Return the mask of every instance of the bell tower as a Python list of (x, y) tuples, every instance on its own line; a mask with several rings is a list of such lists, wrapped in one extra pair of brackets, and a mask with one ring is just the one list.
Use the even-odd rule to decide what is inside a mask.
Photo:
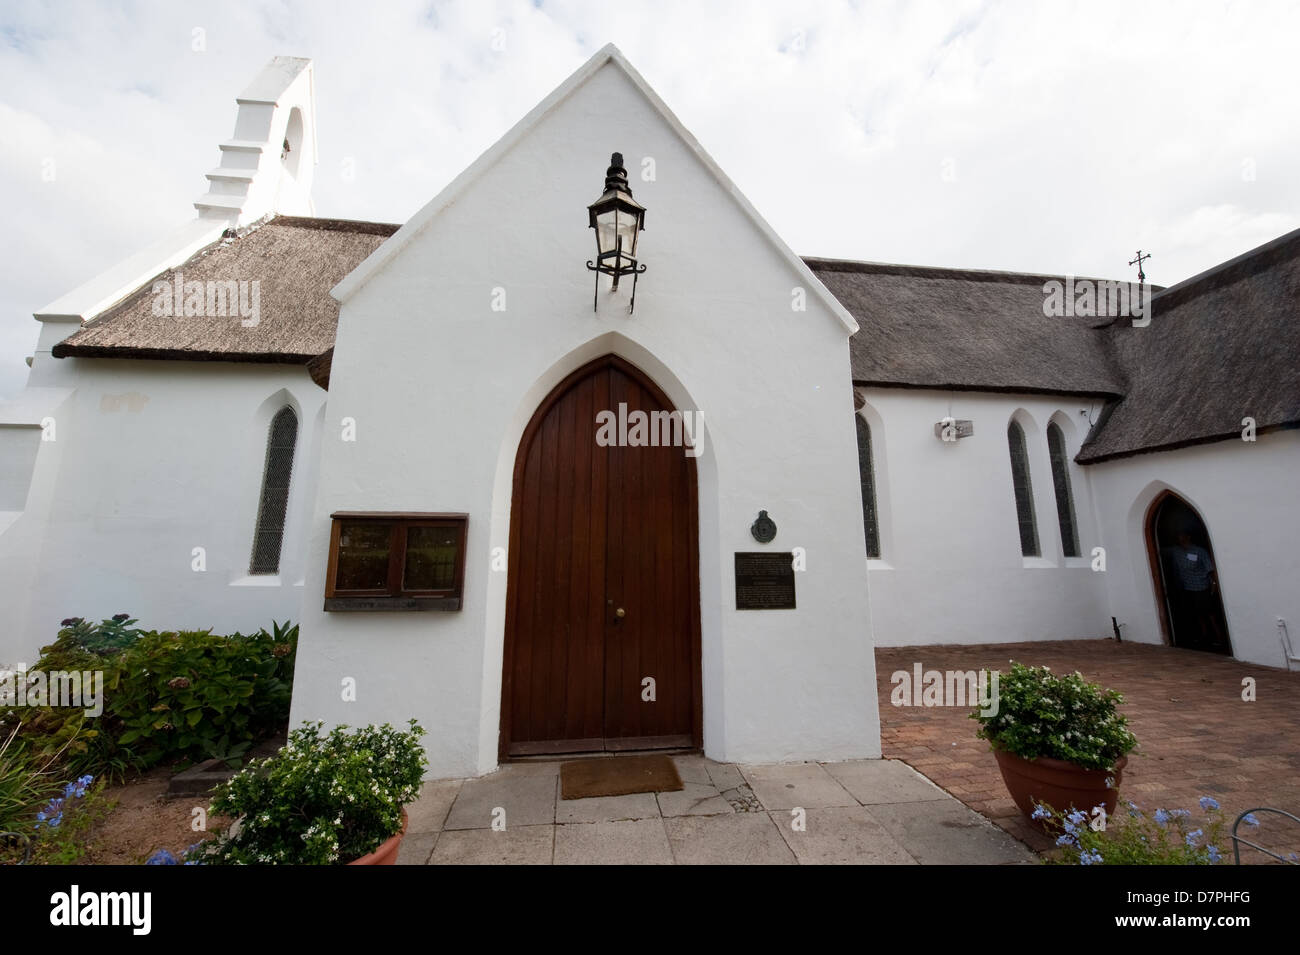
[(219, 166), (205, 175), (209, 182), (208, 191), (194, 203), (200, 219), (224, 220), (231, 226), (242, 226), (272, 213), (306, 216), (314, 215), (310, 191), (317, 158), (312, 60), (305, 58), (275, 56), (237, 98), (238, 110), (233, 137), (220, 144), (221, 158)]

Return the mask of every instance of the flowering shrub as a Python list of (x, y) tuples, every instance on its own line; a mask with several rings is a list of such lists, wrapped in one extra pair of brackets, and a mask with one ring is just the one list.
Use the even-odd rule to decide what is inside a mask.
[(976, 735), (990, 742), (991, 747), (1028, 759), (1047, 757), (1074, 763), (1084, 768), (1110, 770), (1118, 759), (1136, 747), (1136, 739), (1127, 727), (1127, 718), (1116, 711), (1124, 698), (1117, 692), (1086, 681), (1078, 672), (1058, 677), (1051, 673), (1048, 667), (1030, 667), (1014, 662), (1009, 672), (1000, 674), (998, 704), (995, 715), (987, 716), (977, 709), (970, 716), (982, 724)]
[(97, 625), (78, 617), (67, 618), (60, 622), (60, 638), (65, 636), (68, 642), (85, 651), (101, 656), (110, 656), (130, 645), (144, 632), (131, 626), (137, 622), (126, 613), (119, 613)]
[(103, 783), (96, 785), (93, 775), (84, 775), (66, 784), (60, 794), (50, 799), (36, 814), (34, 824), (32, 862), (36, 864), (69, 865), (79, 863), (88, 848), (93, 827), (114, 807), (101, 799)]
[(103, 672), (103, 714), (96, 718), (75, 707), (0, 707), (0, 734), (22, 723), (22, 737), (34, 752), (44, 755), (58, 752), (67, 772), (122, 776), (128, 768), (143, 769), (178, 759), (222, 758), (234, 765), (255, 743), (279, 731), (288, 719), (298, 628), (287, 624), (250, 635), (218, 635), (208, 631), (174, 632), (139, 631), (129, 628), (135, 621), (124, 613), (93, 627), (80, 618), (65, 618), (57, 640), (44, 648), (35, 670)]
[(36, 816), (36, 828), (39, 829), (43, 826), (52, 829), (56, 828), (62, 823), (65, 803), (85, 796), (87, 787), (93, 783), (94, 777), (90, 775), (83, 775), (76, 780), (67, 784), (63, 790), (62, 795), (52, 798), (48, 803)]
[(388, 724), (360, 728), (350, 734), (343, 725), (321, 736), (322, 723), (306, 723), (291, 733), (285, 746), (273, 757), (254, 762), (217, 789), (210, 812), (237, 818), (228, 831), (194, 849), (195, 860), (205, 864), (345, 864), (370, 852), (402, 829), (402, 807), (418, 796), (426, 758), (419, 738), (426, 732), (412, 719), (409, 731), (400, 731)]
[(157, 850), (145, 861), (144, 865), (195, 865), (199, 864), (196, 858), (190, 858), (197, 855), (204, 842), (200, 842), (190, 846), (178, 857), (165, 848)]
[[(1108, 819), (1094, 808), (1091, 816), (1079, 810), (1063, 813), (1039, 803), (1032, 816), (1037, 820), (1051, 820), (1061, 833), (1056, 842), (1062, 852), (1046, 861), (1058, 864), (1103, 865), (1211, 865), (1220, 863), (1224, 857), (1223, 847), (1230, 841), (1224, 833), (1225, 820), (1219, 814), (1219, 804), (1212, 797), (1204, 796), (1199, 801), (1204, 817), (1198, 823), (1188, 810), (1159, 808), (1148, 817), (1136, 804), (1129, 802), (1126, 810)], [(1249, 815), (1243, 822), (1252, 826), (1259, 824)]]

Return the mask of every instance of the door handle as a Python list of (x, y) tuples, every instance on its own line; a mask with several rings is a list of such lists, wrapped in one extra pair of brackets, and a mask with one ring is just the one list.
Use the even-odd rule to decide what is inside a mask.
[(615, 615), (617, 619), (622, 619), (626, 616), (626, 612), (624, 608), (620, 607), (615, 610)]

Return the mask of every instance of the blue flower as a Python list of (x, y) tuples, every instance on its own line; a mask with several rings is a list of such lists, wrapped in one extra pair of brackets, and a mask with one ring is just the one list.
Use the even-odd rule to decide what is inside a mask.
[(1218, 863), (1222, 857), (1220, 852), (1216, 846), (1210, 845), (1207, 848), (1208, 858), (1211, 863)]
[(145, 865), (178, 865), (178, 861), (172, 853), (165, 849), (159, 849), (146, 861)]
[(1191, 815), (1189, 810), (1182, 809), (1177, 809), (1169, 811), (1172, 817), (1188, 817)]
[(1202, 810), (1218, 810), (1220, 807), (1219, 803), (1211, 797), (1207, 796), (1202, 796), (1199, 801), (1200, 806)]
[(1095, 849), (1086, 850), (1079, 855), (1079, 864), (1086, 865), (1098, 864), (1102, 862), (1103, 858), (1099, 851)]
[(1074, 810), (1067, 817), (1070, 822), (1078, 825), (1086, 822), (1087, 816), (1085, 813), (1080, 810)]
[(1048, 818), (1051, 814), (1045, 805), (1039, 804), (1035, 809), (1031, 815), (1031, 819), (1038, 820)]
[(1060, 836), (1056, 841), (1056, 846), (1072, 846), (1076, 844), (1074, 836), (1067, 833)]
[(1197, 840), (1203, 833), (1202, 829), (1197, 828), (1185, 836), (1186, 845), (1190, 847), (1195, 847)]
[(1242, 821), (1249, 826), (1258, 826), (1260, 821), (1251, 813), (1249, 813), (1243, 817)]
[(1170, 814), (1161, 808), (1158, 808), (1154, 814), (1154, 818), (1157, 823), (1158, 824), (1163, 827), (1170, 819)]

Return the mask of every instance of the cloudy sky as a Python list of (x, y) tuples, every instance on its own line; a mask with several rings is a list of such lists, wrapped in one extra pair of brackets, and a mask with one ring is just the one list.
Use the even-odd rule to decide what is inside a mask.
[(1300, 130), (1295, 103), (1300, 4), (1254, 2), (767, 2), (539, 0), (535, 2), (412, 2), (26, 3), (6, 0), (0, 11), (0, 198), (7, 224), (0, 236), (0, 398), (21, 388), (38, 329), (30, 314), (188, 219), (235, 121), (235, 95), (276, 54), (314, 57), (320, 158), (313, 194), (319, 216), (403, 222), (602, 45), (614, 41), (793, 249), (801, 254), (930, 265), (1126, 277), (1135, 249), (1151, 250), (1148, 279), (1168, 285), (1300, 226)]

